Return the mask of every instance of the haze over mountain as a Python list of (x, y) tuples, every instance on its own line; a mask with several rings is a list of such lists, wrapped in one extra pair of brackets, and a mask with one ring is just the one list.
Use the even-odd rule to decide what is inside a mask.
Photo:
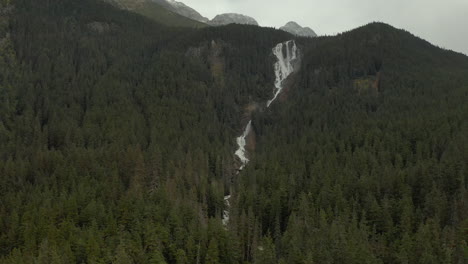
[(64, 263), (177, 263), (237, 264), (370, 263), (464, 263), (468, 246), (465, 231), (468, 227), (468, 56), (439, 48), (407, 31), (382, 23), (370, 23), (334, 36), (303, 38), (272, 28), (235, 24), (213, 27), (178, 14), (154, 2), (105, 2), (97, 0), (0, 0), (0, 264), (27, 263), (47, 264)]

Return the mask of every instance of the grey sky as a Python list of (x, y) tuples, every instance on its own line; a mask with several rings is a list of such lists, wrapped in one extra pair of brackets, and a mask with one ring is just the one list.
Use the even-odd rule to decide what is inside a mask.
[(438, 46), (468, 54), (468, 0), (179, 0), (192, 7), (211, 20), (216, 14), (231, 12), (245, 14), (253, 17), (263, 26), (269, 26), (280, 27), (289, 21), (293, 20), (304, 26), (309, 26), (320, 35), (331, 35), (363, 25), (373, 21), (379, 21), (387, 23), (399, 28), (403, 28), (418, 36), (423, 38)]

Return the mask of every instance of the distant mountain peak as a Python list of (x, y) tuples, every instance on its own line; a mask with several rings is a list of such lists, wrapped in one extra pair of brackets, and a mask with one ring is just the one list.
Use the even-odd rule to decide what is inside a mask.
[(184, 16), (197, 21), (205, 23), (209, 21), (209, 19), (205, 17), (204, 17), (198, 12), (194, 9), (181, 2), (173, 0), (153, 0), (151, 1), (159, 2), (163, 1), (168, 4), (170, 9), (174, 12), (179, 14), (180, 15)]
[(316, 37), (317, 35), (312, 29), (308, 27), (304, 27), (300, 26), (297, 22), (291, 21), (287, 23), (286, 24), (286, 25), (280, 28), (282, 30), (290, 33), (294, 35), (306, 37)]
[(235, 13), (225, 13), (215, 16), (209, 23), (210, 25), (217, 26), (225, 25), (230, 24), (241, 24), (254, 25), (258, 26), (259, 25), (257, 21), (253, 18), (249, 16), (244, 15)]

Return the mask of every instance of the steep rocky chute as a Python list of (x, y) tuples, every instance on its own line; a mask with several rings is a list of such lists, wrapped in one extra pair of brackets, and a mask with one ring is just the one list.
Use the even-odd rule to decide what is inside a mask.
[[(272, 50), (278, 61), (274, 64), (275, 78), (275, 87), (273, 97), (272, 99), (267, 101), (266, 105), (268, 109), (284, 88), (284, 81), (295, 71), (294, 63), (299, 57), (298, 53), (299, 51), (294, 40), (291, 40), (277, 44)], [(243, 170), (249, 161), (246, 149), (247, 142), (246, 141), (252, 129), (252, 120), (249, 120), (241, 136), (236, 139), (238, 148), (235, 152), (235, 156), (242, 162), (238, 169), (237, 173)], [(224, 225), (227, 225), (229, 221), (229, 210), (230, 205), (229, 200), (231, 196), (230, 194), (223, 197), (227, 208), (223, 213), (223, 217), (222, 221)]]

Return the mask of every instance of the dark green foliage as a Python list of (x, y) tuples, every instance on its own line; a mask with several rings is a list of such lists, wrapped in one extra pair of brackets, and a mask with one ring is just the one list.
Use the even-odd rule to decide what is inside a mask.
[[(291, 81), (291, 88), (285, 101), (272, 106), (271, 112), (256, 115), (254, 122), (257, 140), (255, 159), (242, 174), (238, 189), (240, 211), (251, 210), (260, 220), (263, 234), (281, 234), (274, 236), (278, 255), (284, 258), (286, 263), (409, 263), (461, 263), (465, 262), (466, 239), (458, 235), (465, 228), (468, 209), (466, 190), (468, 160), (468, 58), (453, 52), (440, 50), (406, 32), (381, 24), (375, 23), (335, 37), (324, 37), (303, 43), (305, 53), (301, 70)], [(370, 85), (363, 89), (356, 80), (370, 80)]]
[[(198, 30), (169, 28), (97, 1), (51, 0), (45, 1), (15, 0), (13, 10), (1, 16), (0, 27), (0, 263), (372, 263), (462, 263), (467, 254), (468, 105), (468, 61), (466, 57), (440, 50), (409, 34), (381, 24), (373, 24), (339, 36), (299, 41), (304, 58), (300, 72), (291, 78), (287, 94), (266, 111), (254, 112), (257, 145), (247, 169), (235, 178), (234, 140), (240, 133), (247, 105), (264, 101), (271, 96), (273, 77), (271, 49), (276, 43), (287, 40), (290, 35), (271, 29), (236, 25)], [(229, 188), (233, 190), (229, 228), (222, 227), (220, 218), (225, 207), (223, 199)]]
[[(224, 208), (223, 197), (234, 171), (232, 152), (243, 111), (239, 106), (254, 100), (262, 101), (272, 80), (271, 65), (273, 61), (269, 51), (259, 47), (265, 45), (270, 47), (288, 37), (285, 33), (251, 27), (232, 26), (226, 28), (231, 34), (219, 29), (196, 30), (167, 28), (97, 1), (54, 0), (45, 2), (18, 0), (2, 28), (0, 106), (0, 198), (0, 263), (191, 263), (204, 261), (208, 256), (220, 263), (238, 263), (240, 258), (233, 249), (241, 246), (231, 242), (219, 219)], [(248, 54), (252, 59), (248, 68), (240, 54)], [(221, 71), (213, 71), (214, 66), (220, 67)], [(263, 36), (253, 42), (254, 36)]]

